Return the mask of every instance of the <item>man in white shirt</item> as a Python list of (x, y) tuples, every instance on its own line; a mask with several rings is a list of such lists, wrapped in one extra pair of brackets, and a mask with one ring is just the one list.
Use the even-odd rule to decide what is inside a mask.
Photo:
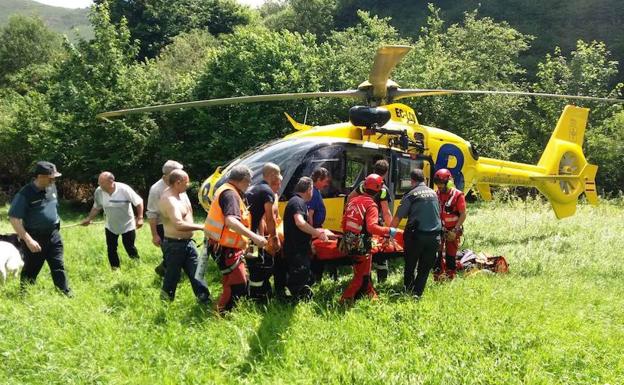
[[(162, 240), (164, 237), (164, 231), (162, 221), (162, 217), (160, 214), (159, 203), (162, 193), (168, 186), (168, 175), (174, 170), (183, 169), (183, 165), (175, 160), (167, 160), (162, 167), (163, 176), (150, 187), (147, 203), (147, 213), (146, 215), (148, 219), (152, 236), (152, 242), (154, 245), (162, 248)], [(155, 267), (155, 271), (159, 276), (164, 276), (166, 265), (163, 252), (163, 259), (159, 265)]]
[[(135, 246), (136, 229), (143, 226), (143, 199), (129, 186), (120, 182), (116, 182), (113, 174), (106, 171), (100, 174), (98, 178), (98, 187), (95, 192), (93, 206), (87, 217), (80, 224), (87, 227), (103, 208), (106, 218), (105, 231), (108, 257), (112, 270), (120, 268), (120, 262), (117, 250), (119, 234), (122, 236), (122, 242), (129, 257), (134, 259), (139, 258), (138, 252)], [(131, 207), (136, 206), (136, 219)]]

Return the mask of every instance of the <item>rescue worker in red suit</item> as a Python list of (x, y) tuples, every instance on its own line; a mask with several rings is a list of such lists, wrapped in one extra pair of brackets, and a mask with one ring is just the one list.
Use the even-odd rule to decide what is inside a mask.
[(466, 218), (466, 205), (464, 193), (452, 186), (452, 176), (449, 170), (444, 168), (436, 171), (434, 175), (434, 183), (437, 188), (436, 192), (439, 199), (441, 220), (444, 234), (442, 238), (434, 271), (434, 279), (439, 280), (445, 278), (454, 279), (456, 272), (456, 258), (463, 229), (463, 224)]
[[(392, 218), (393, 199), (389, 188), (384, 184), (381, 190), (374, 197), (379, 209), (380, 218), (379, 219), (379, 225), (390, 225)], [(386, 282), (389, 271), (389, 267), (388, 260), (374, 259), (373, 262), (373, 266), (377, 273), (377, 281), (380, 283)], [(390, 167), (388, 161), (382, 158), (377, 160), (373, 166), (373, 173), (379, 175), (385, 179), (387, 176)], [(356, 196), (364, 194), (364, 183), (363, 181), (348, 195), (347, 202)]]
[(343, 235), (342, 246), (346, 254), (354, 258), (354, 277), (343, 293), (340, 302), (357, 299), (364, 295), (374, 298), (378, 297), (371, 279), (372, 257), (371, 253), (372, 245), (371, 235), (395, 237), (398, 230), (393, 227), (384, 227), (379, 225), (379, 209), (374, 196), (380, 192), (384, 183), (382, 177), (377, 174), (371, 174), (364, 180), (364, 193), (353, 198), (348, 202), (342, 222)]
[(249, 239), (259, 247), (265, 247), (267, 243), (266, 239), (250, 230), (251, 221), (250, 214), (243, 199), (244, 193), (248, 188), (251, 182), (251, 172), (248, 167), (240, 165), (232, 168), (229, 173), (227, 181), (217, 189), (206, 220), (204, 228), (214, 258), (222, 274), (222, 281), (223, 291), (216, 308), (220, 312), (228, 311), (233, 308), (237, 300), (247, 293), (247, 278), (242, 255), (249, 245)]

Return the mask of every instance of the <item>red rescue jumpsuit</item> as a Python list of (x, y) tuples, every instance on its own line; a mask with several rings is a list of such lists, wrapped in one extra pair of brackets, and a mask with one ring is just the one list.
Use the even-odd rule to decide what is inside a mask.
[[(390, 231), (390, 227), (383, 227), (379, 225), (379, 218), (378, 207), (373, 198), (369, 194), (364, 194), (353, 198), (348, 203), (342, 223), (342, 228), (345, 233), (349, 232), (358, 235), (363, 235), (370, 239), (370, 235), (388, 236)], [(357, 299), (363, 295), (367, 295), (373, 298), (377, 298), (377, 294), (373, 286), (371, 279), (372, 257), (370, 243), (365, 247), (367, 249), (365, 254), (353, 255), (355, 263), (353, 267), (354, 273), (354, 277), (343, 293), (340, 302), (347, 300)]]
[[(463, 192), (455, 188), (451, 188), (444, 192), (437, 190), (438, 199), (440, 204), (440, 212), (443, 229), (446, 231), (451, 231), (456, 227), (461, 213), (465, 212), (466, 208), (465, 198)], [(456, 232), (456, 236), (454, 240), (447, 240), (445, 235), (441, 241), (436, 269), (440, 274), (446, 271), (449, 276), (454, 275), (455, 267), (455, 258), (457, 254), (460, 242), (460, 238), (461, 232)]]

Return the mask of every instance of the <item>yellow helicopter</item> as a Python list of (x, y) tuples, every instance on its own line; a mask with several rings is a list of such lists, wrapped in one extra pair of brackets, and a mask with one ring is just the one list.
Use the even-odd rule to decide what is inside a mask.
[(557, 218), (564, 218), (575, 214), (577, 198), (584, 193), (591, 204), (598, 204), (595, 180), (598, 167), (587, 162), (582, 147), (589, 109), (567, 104), (538, 163), (534, 165), (481, 157), (469, 142), (450, 132), (420, 124), (413, 109), (396, 101), (404, 98), (456, 94), (485, 94), (530, 96), (615, 102), (624, 102), (619, 99), (523, 92), (431, 89), (402, 89), (389, 78), (390, 73), (411, 48), (407, 46), (384, 46), (378, 49), (369, 79), (355, 90), (247, 96), (142, 107), (101, 113), (97, 117), (106, 118), (130, 114), (181, 108), (215, 106), (228, 104), (305, 99), (324, 97), (363, 99), (367, 105), (351, 107), (348, 122), (319, 126), (311, 126), (297, 122), (286, 114), (296, 132), (248, 151), (217, 170), (205, 180), (199, 192), (199, 200), (207, 210), (216, 187), (223, 183), (229, 169), (240, 163), (250, 167), (254, 176), (253, 183), (259, 182), (262, 177), (260, 170), (267, 161), (279, 164), (283, 174), (280, 208), (281, 212), (297, 181), (302, 176), (309, 176), (316, 167), (326, 167), (330, 172), (333, 181), (322, 195), (327, 211), (324, 227), (340, 231), (345, 197), (370, 172), (375, 161), (383, 157), (390, 162), (390, 170), (386, 182), (395, 200), (411, 189), (410, 172), (413, 168), (423, 168), (430, 184), (434, 171), (444, 167), (451, 171), (456, 187), (466, 192), (474, 187), (484, 200), (491, 200), (491, 185), (510, 185), (535, 187), (549, 200)]

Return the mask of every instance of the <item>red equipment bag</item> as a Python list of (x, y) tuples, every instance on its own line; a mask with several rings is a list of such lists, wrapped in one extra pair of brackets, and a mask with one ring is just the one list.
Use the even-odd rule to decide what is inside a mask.
[(338, 245), (339, 239), (331, 239), (327, 241), (322, 241), (318, 239), (312, 240), (312, 249), (316, 259), (321, 260), (333, 260), (343, 258), (346, 256), (339, 251)]

